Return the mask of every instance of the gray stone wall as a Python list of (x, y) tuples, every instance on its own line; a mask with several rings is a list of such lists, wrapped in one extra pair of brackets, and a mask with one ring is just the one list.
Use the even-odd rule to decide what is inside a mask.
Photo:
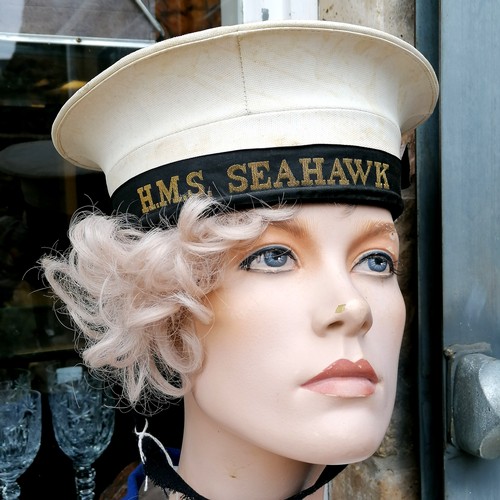
[[(412, 186), (404, 191), (405, 211), (397, 222), (401, 245), (402, 274), (400, 280), (407, 308), (407, 324), (404, 337), (400, 361), (396, 404), (392, 420), (385, 438), (376, 454), (366, 461), (351, 465), (333, 481), (332, 499), (381, 500), (420, 499), (418, 444), (417, 358), (416, 291), (416, 221), (415, 188), (413, 180)], [(414, 0), (319, 0), (319, 19), (359, 24), (383, 30), (413, 44), (414, 40)], [(410, 164), (414, 166), (414, 140), (410, 145)]]

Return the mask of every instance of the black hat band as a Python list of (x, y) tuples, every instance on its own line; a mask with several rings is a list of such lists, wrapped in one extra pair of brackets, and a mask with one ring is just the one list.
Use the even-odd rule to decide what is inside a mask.
[(395, 219), (402, 212), (403, 204), (401, 197), (401, 160), (387, 152), (355, 146), (331, 145), (310, 145), (304, 146), (263, 149), (241, 150), (214, 154), (183, 160), (153, 168), (130, 179), (112, 194), (113, 207), (118, 211), (136, 215), (146, 225), (157, 224), (161, 216), (174, 222), (183, 203), (192, 195), (208, 195), (228, 206), (238, 209), (246, 209), (265, 205), (270, 206), (285, 202), (325, 203), (330, 202), (373, 205), (387, 208)]

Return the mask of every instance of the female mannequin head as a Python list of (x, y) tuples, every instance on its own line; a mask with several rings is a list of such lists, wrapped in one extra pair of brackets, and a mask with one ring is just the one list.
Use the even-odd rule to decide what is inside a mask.
[[(208, 325), (196, 321), (196, 330), (203, 346), (204, 358), (203, 369), (193, 376), (193, 386), (186, 403), (189, 411), (203, 412), (218, 427), (262, 449), (268, 449), (279, 455), (311, 463), (342, 463), (362, 460), (372, 454), (381, 441), (389, 420), (394, 399), (398, 353), (404, 325), (405, 309), (395, 274), (398, 260), (398, 242), (390, 214), (384, 209), (361, 206), (332, 205), (303, 205), (290, 220), (271, 224), (257, 240), (244, 248), (231, 251), (223, 282), (205, 298), (214, 315)], [(356, 366), (343, 366), (341, 360), (350, 360)]]
[[(104, 169), (116, 208), (128, 215), (106, 217), (94, 214), (76, 218), (70, 230), (72, 249), (67, 260), (45, 258), (44, 267), (50, 283), (90, 343), (82, 356), (89, 365), (118, 374), (132, 403), (150, 395), (185, 397), (185, 430), (179, 472), (190, 485), (208, 498), (285, 498), (312, 484), (325, 464), (344, 464), (364, 459), (375, 451), (385, 433), (394, 403), (398, 355), (406, 314), (396, 278), (399, 250), (393, 220), (400, 213), (401, 137), (432, 113), (438, 90), (432, 69), (419, 53), (399, 40), (366, 28), (320, 23), (272, 23), (217, 29), (169, 41), (126, 58), (92, 81), (64, 107), (54, 125), (54, 142), (61, 153), (78, 165)], [(224, 60), (224, 73), (215, 72)], [(101, 113), (105, 101), (109, 113)]]
[[(268, 498), (282, 498), (302, 488), (304, 470), (296, 471), (297, 464), (342, 464), (362, 460), (375, 452), (387, 428), (394, 403), (399, 349), (404, 326), (405, 309), (396, 276), (399, 256), (398, 240), (390, 213), (383, 208), (340, 204), (320, 204), (219, 214), (199, 220), (210, 201), (194, 198), (186, 203), (175, 229), (146, 231), (133, 230), (128, 222), (93, 214), (82, 218), (71, 227), (72, 253), (67, 262), (45, 259), (46, 274), (89, 342), (82, 356), (89, 366), (111, 370), (121, 378), (132, 402), (143, 389), (148, 397), (185, 396), (185, 430), (181, 467), (189, 484), (209, 498), (220, 498), (220, 491), (207, 491), (203, 476), (214, 477), (199, 448), (210, 449), (210, 464), (215, 450), (257, 457), (273, 477), (284, 467), (300, 482)], [(93, 303), (82, 289), (100, 295)], [(180, 375), (182, 383), (165, 376), (168, 372)], [(236, 492), (243, 496), (244, 483), (239, 483)]]

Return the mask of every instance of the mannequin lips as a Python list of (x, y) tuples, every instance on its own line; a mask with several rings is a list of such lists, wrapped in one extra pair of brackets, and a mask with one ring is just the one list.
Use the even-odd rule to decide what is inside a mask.
[(373, 368), (367, 360), (361, 359), (355, 362), (345, 359), (339, 359), (330, 365), (321, 372), (303, 384), (302, 387), (311, 391), (330, 396), (346, 398), (352, 398), (365, 397), (374, 393), (379, 380)]

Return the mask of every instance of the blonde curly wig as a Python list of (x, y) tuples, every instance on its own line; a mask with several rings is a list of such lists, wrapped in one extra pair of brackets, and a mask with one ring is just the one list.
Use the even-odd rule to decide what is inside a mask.
[(202, 367), (203, 355), (202, 348), (193, 326), (193, 319), (208, 323), (212, 313), (203, 300), (207, 293), (215, 289), (223, 277), (228, 251), (238, 246), (247, 244), (259, 237), (270, 223), (292, 218), (294, 208), (261, 208), (238, 212), (224, 210), (207, 197), (192, 197), (183, 206), (176, 227), (164, 221), (157, 227), (145, 230), (124, 216), (107, 216), (94, 212), (80, 212), (74, 217), (69, 229), (70, 249), (63, 255), (47, 255), (41, 261), (45, 276), (55, 294), (64, 304), (78, 334), (85, 339), (82, 356), (86, 365), (118, 380), (132, 406), (151, 397), (157, 400), (181, 397), (189, 388), (190, 376)]

